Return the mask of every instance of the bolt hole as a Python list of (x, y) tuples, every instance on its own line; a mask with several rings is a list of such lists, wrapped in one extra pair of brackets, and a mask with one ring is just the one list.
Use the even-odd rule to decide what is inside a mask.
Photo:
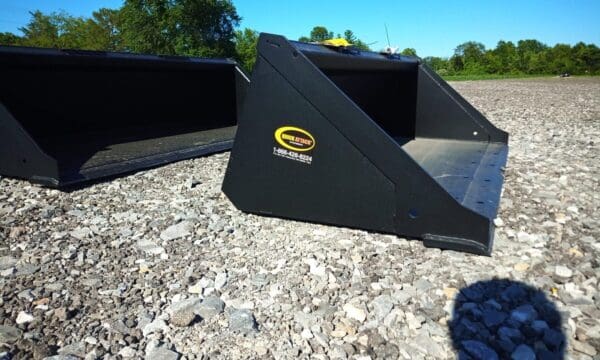
[(299, 54), (298, 51), (293, 51), (292, 54), (294, 58), (298, 57)]
[(476, 164), (476, 162), (474, 161), (472, 161), (471, 164)]
[(462, 177), (465, 179), (469, 179), (471, 177), (467, 176)]
[(23, 162), (21, 163), (25, 163), (23, 164), (27, 163), (27, 159), (23, 158), (21, 161)]
[(418, 210), (414, 208), (410, 208), (412, 209), (409, 209), (408, 215), (411, 219), (415, 219), (418, 218), (419, 214), (418, 215)]
[(483, 180), (486, 182), (490, 182), (492, 180), (488, 179)]
[(481, 205), (485, 203), (482, 201), (476, 201), (478, 202), (476, 203)]

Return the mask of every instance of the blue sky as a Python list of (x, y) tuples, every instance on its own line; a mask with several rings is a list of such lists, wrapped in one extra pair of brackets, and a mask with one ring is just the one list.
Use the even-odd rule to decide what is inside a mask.
[[(240, 27), (248, 27), (261, 31), (282, 34), (294, 39), (307, 34), (314, 25), (322, 25), (339, 34), (350, 28), (366, 43), (376, 43), (371, 47), (378, 49), (387, 45), (384, 24), (388, 26), (392, 46), (416, 48), (420, 56), (450, 56), (457, 45), (465, 41), (474, 40), (481, 42), (487, 47), (494, 47), (499, 39), (515, 41), (521, 39), (534, 38), (551, 45), (559, 42), (573, 44), (579, 41), (600, 45), (600, 0), (477, 0), (451, 1), (445, 0), (411, 1), (387, 0), (383, 1), (331, 0), (282, 1), (278, 0), (233, 0), (238, 12), (244, 18)], [(26, 24), (29, 18), (28, 11), (38, 9), (47, 12), (63, 10), (78, 16), (89, 16), (92, 11), (100, 7), (120, 7), (122, 0), (0, 0), (0, 31), (18, 32), (18, 28)]]

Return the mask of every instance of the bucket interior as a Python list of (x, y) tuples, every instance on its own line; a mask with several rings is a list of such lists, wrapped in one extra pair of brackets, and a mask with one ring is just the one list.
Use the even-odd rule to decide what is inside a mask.
[(404, 143), (415, 137), (416, 104), (418, 65), (415, 61), (408, 62), (390, 61), (378, 61), (359, 58), (354, 60), (351, 55), (341, 55), (337, 60), (330, 57), (331, 54), (311, 53), (305, 53), (312, 62), (376, 123), (390, 136), (400, 143)]
[(0, 75), (3, 83), (0, 89), (0, 97), (5, 106), (45, 153), (57, 160), (61, 173), (75, 173), (90, 168), (108, 165), (232, 139), (236, 123), (236, 67), (230, 63), (213, 63), (183, 66), (169, 62), (120, 62), (108, 59), (92, 62), (81, 59), (77, 62), (67, 63), (41, 58), (34, 62), (24, 63), (17, 61), (0, 66)]
[(366, 57), (343, 54), (335, 56), (332, 49), (319, 52), (304, 52), (311, 61), (396, 142), (417, 163), (456, 200), (465, 206), (492, 219), (496, 213), (503, 179), (501, 169), (506, 161), (508, 145), (478, 141), (456, 140), (441, 138), (422, 138), (416, 136), (415, 129), (418, 118), (416, 111), (419, 63), (409, 58), (405, 62), (401, 59), (385, 60), (382, 55), (371, 54)]

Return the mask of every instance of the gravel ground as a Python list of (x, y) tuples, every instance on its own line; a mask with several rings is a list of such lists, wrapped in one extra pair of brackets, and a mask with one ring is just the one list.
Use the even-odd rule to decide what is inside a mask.
[(510, 132), (510, 154), (492, 258), (422, 247), (422, 243), (389, 235), (254, 216), (238, 212), (219, 190), (229, 153), (177, 163), (68, 192), (47, 189), (18, 180), (0, 178), (0, 358), (145, 358), (149, 359), (258, 358), (374, 359), (379, 358), (504, 358), (600, 358), (600, 246), (599, 201), (600, 129), (600, 79), (571, 78), (561, 79), (460, 82), (451, 84), (501, 128)]

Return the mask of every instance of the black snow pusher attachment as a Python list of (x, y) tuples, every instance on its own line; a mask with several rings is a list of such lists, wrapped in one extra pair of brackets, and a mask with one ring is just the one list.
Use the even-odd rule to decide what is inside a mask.
[(0, 47), (0, 174), (27, 179), (50, 186), (58, 187), (88, 180), (132, 171), (231, 148), (237, 122), (238, 109), (248, 84), (248, 79), (233, 61), (99, 52), (9, 47)]
[(240, 119), (240, 123), (222, 189), (237, 208), (245, 211), (260, 214), (397, 234), (423, 240), (425, 245), (489, 255), (492, 249), (494, 226), (503, 180), (503, 167), (506, 163), (508, 134), (495, 127), (480, 113), (431, 70), (416, 58), (359, 51), (351, 48), (338, 48), (288, 41), (283, 36), (261, 34), (258, 47), (258, 57)]

